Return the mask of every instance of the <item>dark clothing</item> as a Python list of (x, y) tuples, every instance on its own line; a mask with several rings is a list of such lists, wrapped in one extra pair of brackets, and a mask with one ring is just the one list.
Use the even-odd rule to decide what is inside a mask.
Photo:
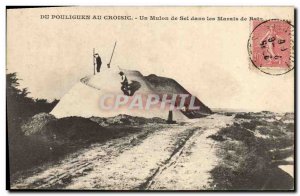
[(100, 72), (100, 70), (102, 63), (100, 56), (96, 57), (97, 71), (98, 72)]
[(129, 83), (127, 77), (125, 75), (121, 75), (121, 90), (123, 91), (124, 95), (131, 96), (141, 87), (141, 84), (139, 82), (132, 80), (129, 85)]
[(128, 88), (128, 86), (124, 85), (122, 85), (121, 88), (122, 92), (123, 90), (124, 95), (130, 96), (130, 92)]

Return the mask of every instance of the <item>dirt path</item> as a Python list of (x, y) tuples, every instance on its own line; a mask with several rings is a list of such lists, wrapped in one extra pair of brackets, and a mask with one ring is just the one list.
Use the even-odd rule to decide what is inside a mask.
[(220, 119), (218, 116), (215, 120), (214, 116), (211, 120), (206, 119), (195, 124), (201, 126), (201, 129), (193, 134), (183, 147), (171, 161), (166, 165), (163, 168), (156, 176), (149, 185), (146, 189), (151, 189), (155, 190), (159, 189), (174, 190), (193, 190), (210, 189), (210, 180), (211, 182), (209, 171), (213, 169), (218, 163), (218, 159), (216, 153), (215, 143), (213, 140), (206, 138), (209, 136), (216, 133), (221, 128), (226, 126), (226, 124), (231, 124), (230, 118), (224, 118)]
[(218, 160), (215, 154), (214, 141), (206, 137), (222, 128), (232, 123), (232, 117), (217, 115), (213, 115), (209, 117), (192, 121), (187, 124), (182, 126), (176, 125), (169, 127), (154, 127), (144, 130), (140, 133), (122, 138), (112, 140), (103, 144), (95, 144), (90, 148), (76, 153), (57, 164), (46, 168), (40, 172), (33, 173), (30, 177), (20, 179), (12, 185), (12, 188), (50, 189), (93, 189), (134, 190), (157, 189), (205, 189), (209, 188), (209, 184), (210, 176), (208, 172), (214, 167)]

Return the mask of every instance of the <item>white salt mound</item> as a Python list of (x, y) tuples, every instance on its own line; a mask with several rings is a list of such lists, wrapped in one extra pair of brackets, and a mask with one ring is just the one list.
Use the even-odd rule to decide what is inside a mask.
[[(169, 110), (168, 109), (162, 110), (159, 108), (151, 108), (147, 111), (138, 109), (129, 110), (125, 107), (113, 110), (105, 110), (100, 107), (100, 97), (107, 94), (122, 95), (123, 93), (121, 89), (121, 77), (119, 74), (120, 70), (116, 68), (111, 68), (109, 69), (105, 69), (95, 75), (88, 76), (82, 79), (77, 83), (64, 95), (56, 106), (51, 112), (51, 114), (58, 118), (73, 116), (78, 116), (88, 118), (93, 116), (100, 117), (111, 117), (116, 116), (120, 114), (124, 114), (132, 116), (138, 116), (148, 118), (158, 117), (160, 118), (167, 119)], [(139, 82), (141, 86), (135, 93), (140, 94), (144, 94), (155, 93), (143, 76), (139, 71), (127, 70), (121, 69), (125, 74), (129, 81), (135, 81)], [(183, 115), (180, 111), (173, 111), (173, 119), (177, 121), (182, 121), (188, 119), (187, 117)]]

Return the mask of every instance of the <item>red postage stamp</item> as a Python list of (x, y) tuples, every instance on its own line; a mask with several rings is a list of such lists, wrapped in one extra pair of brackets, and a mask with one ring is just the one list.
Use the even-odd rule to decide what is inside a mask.
[[(254, 20), (252, 23), (252, 27), (253, 29), (249, 39), (248, 48), (250, 58), (254, 66), (266, 73), (277, 75), (285, 73), (293, 69), (293, 65), (294, 61), (293, 56), (293, 26), (289, 23), (285, 21), (281, 20), (274, 20), (262, 21)], [(276, 74), (272, 71), (269, 70), (276, 70)]]

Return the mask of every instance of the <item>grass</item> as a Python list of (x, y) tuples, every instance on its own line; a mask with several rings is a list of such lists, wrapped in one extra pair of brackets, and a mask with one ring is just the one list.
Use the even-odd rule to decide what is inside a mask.
[[(215, 134), (208, 137), (219, 142), (220, 149), (218, 154), (222, 161), (211, 171), (213, 181), (211, 186), (218, 190), (286, 190), (293, 189), (293, 178), (278, 168), (274, 161), (284, 159), (292, 155), (294, 150), (293, 149), (294, 140), (293, 129), (295, 127), (291, 124), (286, 124), (280, 121), (281, 120), (271, 122), (256, 117), (262, 114), (258, 114), (245, 113), (236, 115), (235, 122), (233, 125), (223, 128)], [(269, 137), (257, 137), (256, 133), (257, 131), (262, 134)], [(269, 114), (269, 119), (273, 117)]]
[(16, 137), (10, 137), (9, 140), (10, 174), (13, 175), (31, 168), (36, 167), (44, 163), (49, 162), (57, 161), (66, 155), (88, 146), (94, 143), (100, 143), (112, 139), (121, 137), (141, 131), (142, 128), (129, 126), (115, 126), (103, 127), (97, 123), (89, 119), (78, 117), (66, 117), (68, 118), (56, 119), (45, 124), (39, 131), (29, 135), (20, 134)]

